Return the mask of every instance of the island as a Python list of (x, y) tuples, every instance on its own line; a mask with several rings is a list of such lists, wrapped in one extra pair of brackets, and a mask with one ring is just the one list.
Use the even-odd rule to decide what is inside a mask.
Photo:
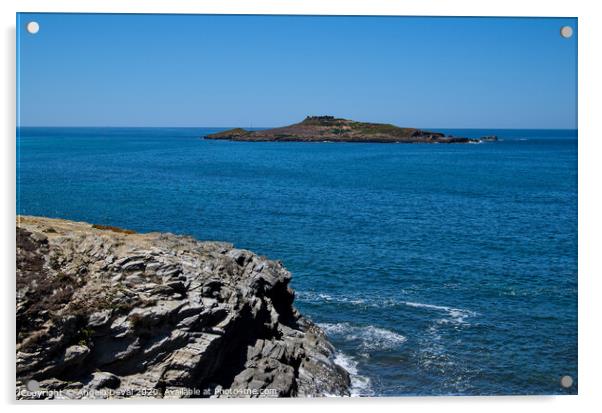
[(264, 397), (291, 397), (350, 396), (350, 375), (335, 362), (335, 351), (322, 329), (299, 313), (293, 305), (294, 294), (289, 285), (291, 274), (279, 263), (223, 242), (207, 241), (165, 233), (138, 233), (112, 226), (30, 216), (17, 216), (16, 378), (18, 399)]
[[(329, 116), (307, 116), (303, 121), (292, 125), (270, 129), (249, 131), (241, 128), (236, 128), (204, 136), (205, 139), (256, 142), (339, 142), (372, 143), (479, 143), (484, 140), (464, 137), (448, 136), (442, 133), (429, 131), (413, 128), (404, 128), (389, 124), (361, 122)], [(495, 141), (498, 137), (488, 136), (486, 141)]]

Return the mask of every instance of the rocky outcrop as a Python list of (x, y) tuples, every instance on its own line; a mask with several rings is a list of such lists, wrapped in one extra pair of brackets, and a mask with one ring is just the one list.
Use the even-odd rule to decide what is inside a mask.
[(289, 287), (290, 274), (281, 264), (221, 242), (201, 242), (189, 237), (158, 233), (137, 234), (117, 228), (46, 218), (22, 216), (17, 219), (17, 398), (198, 397), (267, 397), (349, 395), (349, 374), (334, 363), (334, 350), (321, 329), (300, 315), (293, 306), (294, 293)]
[(361, 122), (327, 116), (308, 116), (302, 122), (283, 127), (256, 131), (248, 131), (241, 128), (237, 128), (217, 133), (206, 135), (204, 139), (262, 142), (260, 141), (311, 142), (345, 142), (368, 143), (477, 143), (478, 139), (460, 137), (446, 136), (442, 133), (426, 131), (414, 128), (403, 128), (388, 124)]

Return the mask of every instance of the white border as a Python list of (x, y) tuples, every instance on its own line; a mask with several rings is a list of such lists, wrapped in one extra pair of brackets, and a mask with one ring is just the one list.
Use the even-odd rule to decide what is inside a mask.
[(109, 12), (132, 13), (199, 13), (232, 14), (323, 14), (346, 15), (434, 15), (481, 16), (485, 15), (508, 16), (551, 16), (576, 17), (579, 11), (588, 8), (575, 2), (570, 2), (554, 0), (542, 1), (507, 0), (503, 2), (487, 2), (472, 0), (415, 0), (411, 1), (379, 0), (305, 0), (301, 1), (263, 0), (248, 1), (242, 0), (231, 0), (227, 2), (215, 0), (198, 1), (176, 0), (160, 2), (143, 2), (132, 0), (103, 0), (89, 1), (55, 0), (51, 2), (40, 0), (20, 0), (18, 4), (18, 11), (43, 12)]
[[(120, 410), (128, 408), (127, 404), (106, 403), (36, 404), (14, 404), (14, 285), (15, 143), (15, 12), (82, 12), (270, 14), (403, 15), (510, 16), (554, 16), (579, 17), (579, 277), (579, 396), (550, 397), (390, 398), (355, 400), (231, 401), (179, 403), (178, 409), (223, 409), (227, 411), (278, 409), (293, 412), (311, 410), (341, 409), (360, 411), (372, 408), (389, 410), (462, 412), (503, 411), (510, 409), (540, 409), (553, 412), (581, 411), (602, 405), (597, 387), (600, 382), (601, 305), (600, 288), (602, 246), (600, 239), (602, 205), (600, 191), (602, 176), (602, 155), (601, 146), (602, 134), (600, 98), (600, 74), (602, 70), (599, 46), (602, 35), (602, 23), (594, 1), (512, 0), (496, 1), (456, 0), (302, 0), (253, 0), (206, 1), (176, 0), (169, 1), (103, 0), (74, 1), (64, 0), (2, 0), (2, 77), (4, 96), (1, 101), (3, 121), (2, 152), (4, 157), (1, 169), (3, 190), (0, 257), (2, 261), (4, 285), (2, 309), (7, 330), (2, 341), (2, 367), (1, 386), (3, 399), (11, 410), (17, 406), (21, 409), (48, 409), (52, 412), (69, 408), (99, 410), (109, 408)], [(165, 408), (165, 402), (145, 402), (135, 407), (157, 412)]]

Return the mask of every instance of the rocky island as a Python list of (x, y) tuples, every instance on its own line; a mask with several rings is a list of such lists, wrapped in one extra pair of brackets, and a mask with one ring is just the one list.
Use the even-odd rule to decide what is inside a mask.
[(293, 306), (294, 294), (289, 285), (291, 275), (281, 264), (223, 242), (200, 242), (190, 237), (161, 233), (140, 234), (118, 228), (41, 217), (19, 216), (17, 220), (16, 382), (18, 399), (49, 398), (107, 398), (274, 397), (349, 395), (350, 375), (334, 362), (334, 349), (321, 329), (298, 313)]
[(241, 128), (237, 128), (217, 133), (206, 135), (205, 139), (241, 141), (261, 142), (272, 141), (297, 142), (323, 142), (390, 143), (479, 143), (480, 139), (448, 136), (442, 133), (426, 131), (413, 128), (403, 128), (388, 124), (360, 122), (328, 116), (308, 116), (302, 122), (283, 127), (263, 130), (249, 131)]

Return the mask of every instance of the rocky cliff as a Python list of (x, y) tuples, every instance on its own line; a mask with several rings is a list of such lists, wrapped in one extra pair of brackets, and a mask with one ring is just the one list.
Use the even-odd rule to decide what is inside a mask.
[(237, 128), (217, 133), (206, 135), (205, 139), (244, 141), (267, 141), (334, 142), (401, 143), (467, 143), (476, 142), (480, 140), (461, 137), (446, 136), (442, 133), (426, 131), (414, 128), (403, 128), (388, 124), (361, 122), (327, 116), (308, 116), (301, 122), (284, 127), (255, 131), (248, 131), (241, 128)]
[(294, 293), (289, 287), (290, 273), (279, 263), (220, 242), (201, 242), (189, 237), (158, 233), (138, 234), (117, 228), (46, 218), (20, 216), (17, 220), (17, 363), (17, 398), (196, 397), (266, 397), (348, 395), (350, 379), (346, 371), (334, 363), (334, 350), (318, 327), (300, 315), (293, 307)]

